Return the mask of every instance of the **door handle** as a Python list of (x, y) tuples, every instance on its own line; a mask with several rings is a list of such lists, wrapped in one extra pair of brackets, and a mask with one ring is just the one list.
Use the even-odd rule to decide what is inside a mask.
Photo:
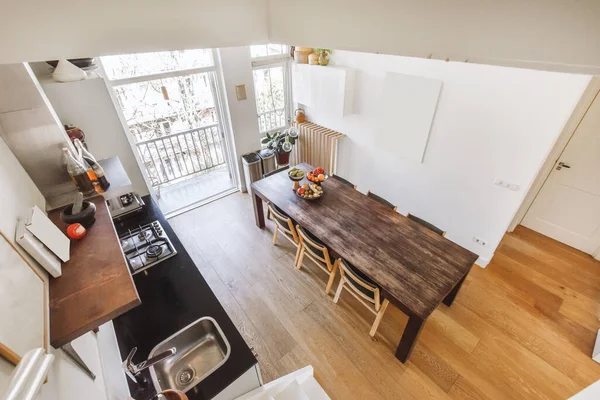
[(571, 168), (570, 165), (567, 164), (563, 162), (559, 162), (557, 165), (556, 170), (561, 170), (563, 168)]

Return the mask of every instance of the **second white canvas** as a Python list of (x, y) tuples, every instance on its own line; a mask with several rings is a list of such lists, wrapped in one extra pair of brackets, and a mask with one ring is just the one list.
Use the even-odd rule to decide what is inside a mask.
[(417, 76), (388, 72), (384, 80), (381, 101), (381, 115), (378, 135), (384, 149), (403, 159), (410, 160), (415, 162), (422, 163), (442, 84), (441, 80)]

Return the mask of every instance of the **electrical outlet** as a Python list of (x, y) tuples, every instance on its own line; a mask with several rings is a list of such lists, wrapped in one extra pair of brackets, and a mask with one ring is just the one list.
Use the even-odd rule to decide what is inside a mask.
[(487, 242), (484, 240), (475, 236), (471, 239), (474, 240), (472, 241), (484, 247), (487, 247)]
[(505, 188), (513, 191), (517, 191), (521, 188), (520, 187), (518, 184), (511, 183), (501, 179), (495, 179), (494, 182), (494, 184)]

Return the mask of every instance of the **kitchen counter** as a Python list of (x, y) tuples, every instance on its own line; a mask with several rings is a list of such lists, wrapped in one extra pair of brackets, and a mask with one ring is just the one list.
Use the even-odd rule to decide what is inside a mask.
[[(173, 256), (146, 270), (133, 276), (142, 304), (117, 318), (113, 321), (122, 359), (126, 357), (133, 347), (139, 348), (132, 361), (136, 364), (147, 359), (155, 345), (203, 316), (212, 316), (221, 328), (231, 347), (230, 357), (223, 365), (187, 393), (190, 400), (198, 400), (211, 399), (257, 363), (256, 358), (215, 296), (161, 212), (149, 196), (142, 198), (146, 204), (146, 213), (125, 220), (116, 224), (117, 233), (122, 234), (134, 228), (158, 219), (177, 251), (177, 255)], [(148, 386), (142, 389), (128, 378), (128, 382), (132, 396), (137, 400), (149, 399), (155, 393), (148, 370), (141, 372), (148, 380)]]
[[(96, 222), (88, 230), (85, 237), (78, 241), (71, 241), (70, 260), (62, 265), (62, 276), (50, 280), (49, 285), (50, 315), (50, 340), (53, 347), (58, 348), (140, 304), (139, 298), (126, 262), (122, 253), (119, 240), (103, 197), (98, 196), (88, 200), (97, 205)], [(64, 234), (68, 225), (60, 220), (60, 209), (51, 212), (47, 215)]]

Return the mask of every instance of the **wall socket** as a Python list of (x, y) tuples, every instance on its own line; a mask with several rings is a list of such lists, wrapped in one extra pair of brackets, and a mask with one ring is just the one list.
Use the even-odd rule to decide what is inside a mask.
[(473, 236), (472, 241), (484, 247), (487, 247), (487, 243), (486, 241), (475, 236)]
[(511, 183), (504, 180), (499, 179), (495, 179), (494, 182), (494, 184), (505, 188), (514, 191), (518, 191), (520, 188), (521, 187), (517, 184)]

